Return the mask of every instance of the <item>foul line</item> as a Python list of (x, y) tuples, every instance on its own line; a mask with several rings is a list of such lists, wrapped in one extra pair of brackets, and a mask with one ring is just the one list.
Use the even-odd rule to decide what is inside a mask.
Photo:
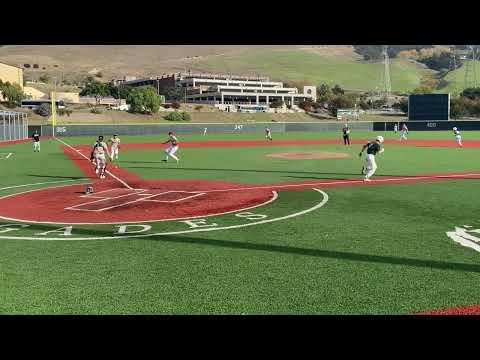
[[(76, 149), (62, 140), (56, 137), (54, 137), (54, 139), (62, 143), (76, 152), (89, 161), (90, 159), (86, 156), (80, 151)], [(107, 170), (104, 171), (123, 185), (128, 188), (134, 190), (132, 189), (135, 189), (130, 186), (124, 181), (118, 177), (114, 175), (114, 174)]]
[(212, 192), (237, 191), (251, 190), (270, 189), (275, 189), (293, 187), (305, 187), (310, 186), (314, 187), (324, 185), (356, 184), (366, 184), (373, 185), (377, 183), (385, 182), (400, 181), (407, 181), (413, 183), (417, 182), (417, 180), (423, 180), (446, 179), (452, 178), (463, 177), (480, 176), (480, 173), (473, 173), (469, 174), (458, 174), (431, 176), (420, 176), (404, 177), (384, 179), (376, 179), (371, 181), (367, 183), (362, 180), (354, 180), (336, 181), (322, 182), (291, 184), (275, 185), (275, 184), (263, 186), (251, 187), (236, 188), (213, 190), (206, 190), (207, 193)]

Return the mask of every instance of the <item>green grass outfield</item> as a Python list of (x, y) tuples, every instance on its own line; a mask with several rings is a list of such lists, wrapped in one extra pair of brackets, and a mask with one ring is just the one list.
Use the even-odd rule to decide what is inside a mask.
[[(111, 240), (41, 241), (0, 238), (2, 298), (0, 314), (407, 314), (419, 311), (480, 303), (480, 253), (456, 243), (445, 234), (465, 225), (480, 228), (478, 191), (480, 183), (479, 179), (460, 179), (455, 181), (428, 182), (319, 189), (328, 194), (328, 200), (321, 208), (285, 220), (231, 229)], [(280, 182), (360, 178), (359, 144), (347, 149), (341, 145), (293, 145), (289, 146), (227, 148), (180, 148), (181, 164), (161, 163), (162, 149), (121, 151), (120, 167), (147, 179), (197, 179), (232, 181), (251, 185)], [(54, 140), (44, 140), (41, 153), (34, 154), (30, 143), (2, 146), (0, 153), (14, 153), (7, 159), (0, 159), (0, 196), (38, 188), (82, 182), (85, 175), (63, 152), (59, 143)], [(385, 153), (377, 157), (377, 180), (392, 175), (405, 176), (438, 172), (480, 172), (479, 149), (415, 147), (386, 144)], [(278, 200), (250, 211), (274, 218), (311, 208), (322, 196), (311, 189), (280, 190)], [(349, 153), (351, 157), (333, 160), (285, 160), (265, 157), (269, 152), (320, 150)], [(29, 228), (5, 232), (6, 227), (0, 227), (0, 236), (34, 236), (39, 232), (56, 229), (62, 225), (32, 224)], [(209, 136), (179, 135), (180, 141), (262, 139), (262, 134)], [(274, 133), (274, 139), (340, 139), (339, 133)], [(73, 227), (73, 234), (103, 236), (112, 234), (112, 225)], [(453, 140), (450, 132), (411, 132), (409, 139), (440, 139)], [(122, 143), (164, 142), (163, 136), (122, 136)], [(231, 213), (207, 218), (209, 222), (231, 227), (239, 221)], [(181, 230), (186, 225), (173, 221), (150, 224), (159, 232)], [(72, 145), (93, 143), (93, 137), (61, 138)], [(371, 138), (382, 133), (352, 132), (352, 138)], [(480, 140), (480, 132), (462, 132), (464, 140)], [(11, 188), (18, 185), (58, 181), (62, 182)], [(387, 133), (386, 140), (399, 138), (392, 133)], [(13, 223), (0, 218), (0, 225)]]

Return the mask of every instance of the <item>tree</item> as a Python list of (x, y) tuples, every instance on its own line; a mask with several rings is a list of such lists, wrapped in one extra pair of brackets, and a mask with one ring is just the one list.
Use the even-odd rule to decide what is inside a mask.
[(344, 95), (345, 92), (344, 89), (342, 89), (339, 85), (335, 85), (332, 89), (332, 93), (335, 95)]
[(45, 75), (41, 75), (39, 78), (39, 81), (44, 83), (48, 83), (50, 81), (50, 77), (46, 74), (43, 74)]
[(160, 96), (157, 95), (156, 91), (153, 87), (147, 86), (149, 87), (144, 87), (134, 88), (130, 91), (127, 97), (127, 102), (130, 106), (130, 111), (136, 113), (157, 113), (159, 110), (161, 101), (160, 100)]
[(312, 110), (313, 104), (314, 104), (312, 100), (311, 99), (307, 99), (309, 100), (301, 101), (298, 105), (298, 107), (302, 109), (307, 112), (311, 112)]
[(393, 108), (397, 108), (398, 109), (404, 113), (408, 113), (408, 99), (403, 99), (398, 102), (392, 105)]
[(349, 108), (353, 108), (355, 103), (353, 99), (350, 97), (344, 95), (340, 95), (335, 97), (329, 102), (329, 110), (333, 116), (337, 116), (337, 110), (340, 109)]
[(457, 119), (468, 114), (467, 107), (465, 103), (465, 98), (459, 97), (457, 98), (452, 98), (450, 104), (450, 116), (455, 119)]
[(11, 84), (8, 82), (3, 83), (0, 79), (0, 91), (7, 102), (7, 106), (13, 108), (21, 105), (21, 101), (26, 97), (21, 88), (18, 84)]
[(476, 87), (478, 88), (470, 88), (464, 89), (462, 93), (461, 94), (462, 97), (466, 97), (470, 99), (473, 99), (480, 98), (480, 88)]
[(181, 104), (177, 101), (173, 101), (171, 105), (172, 108), (176, 110), (178, 110), (181, 106)]
[(46, 117), (51, 115), (51, 105), (48, 103), (42, 103), (38, 109), (37, 108), (37, 113), (41, 116)]
[(80, 96), (91, 96), (95, 97), (96, 102), (97, 106), (101, 101), (101, 99), (105, 97), (110, 95), (110, 89), (108, 84), (105, 84), (92, 79), (92, 80), (87, 82), (85, 86), (80, 93)]
[(270, 103), (270, 108), (278, 108), (283, 106), (283, 104), (282, 100), (278, 99), (276, 99), (271, 102)]
[(162, 93), (168, 101), (175, 101), (173, 100), (179, 101), (183, 100), (185, 95), (185, 90), (180, 87), (166, 87), (162, 89)]
[(332, 91), (330, 88), (331, 87), (327, 84), (321, 84), (317, 89), (317, 96), (320, 97), (327, 97), (331, 95)]
[(430, 87), (423, 85), (420, 86), (416, 88), (412, 91), (412, 94), (425, 94), (432, 93), (433, 89)]
[(165, 120), (170, 121), (182, 121), (183, 119), (182, 115), (180, 113), (176, 112), (172, 112), (170, 113), (164, 117)]

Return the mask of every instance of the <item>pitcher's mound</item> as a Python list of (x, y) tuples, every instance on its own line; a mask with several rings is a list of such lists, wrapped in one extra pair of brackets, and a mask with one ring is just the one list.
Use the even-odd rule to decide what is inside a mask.
[(269, 157), (288, 159), (331, 159), (346, 158), (351, 156), (347, 153), (338, 152), (318, 151), (305, 151), (303, 152), (287, 152), (267, 154), (266, 156)]

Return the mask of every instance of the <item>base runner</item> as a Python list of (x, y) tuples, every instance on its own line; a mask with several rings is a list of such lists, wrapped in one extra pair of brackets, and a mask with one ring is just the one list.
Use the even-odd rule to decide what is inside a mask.
[(455, 139), (456, 139), (457, 143), (460, 147), (463, 147), (462, 138), (460, 134), (460, 131), (456, 128), (458, 127), (453, 127), (453, 131)]
[(37, 130), (35, 130), (34, 134), (32, 136), (33, 142), (33, 146), (34, 152), (40, 152), (40, 135), (39, 135)]
[(107, 162), (107, 157), (111, 158), (109, 153), (107, 144), (103, 140), (103, 136), (99, 136), (98, 139), (94, 145), (91, 153), (91, 157), (92, 163), (96, 165), (96, 171), (95, 169), (96, 174), (99, 174), (100, 179), (105, 179), (105, 174)]
[(384, 142), (384, 138), (381, 136), (377, 136), (375, 140), (368, 143), (363, 146), (361, 151), (359, 154), (360, 158), (366, 148), (367, 150), (366, 165), (362, 171), (363, 174), (366, 170), (364, 181), (370, 182), (370, 178), (375, 172), (377, 168), (377, 165), (375, 160), (375, 156), (384, 152), (384, 149), (379, 145)]
[(161, 144), (165, 144), (170, 143), (170, 146), (165, 150), (166, 156), (166, 158), (161, 161), (167, 162), (169, 156), (176, 160), (177, 164), (179, 162), (179, 158), (174, 155), (177, 152), (179, 143), (177, 138), (172, 131), (167, 134), (169, 135), (169, 139)]
[(111, 152), (110, 150), (112, 161), (117, 160), (118, 162), (118, 156), (120, 147), (120, 143), (121, 141), (117, 134), (114, 134), (112, 138), (110, 138), (108, 142), (111, 144)]

